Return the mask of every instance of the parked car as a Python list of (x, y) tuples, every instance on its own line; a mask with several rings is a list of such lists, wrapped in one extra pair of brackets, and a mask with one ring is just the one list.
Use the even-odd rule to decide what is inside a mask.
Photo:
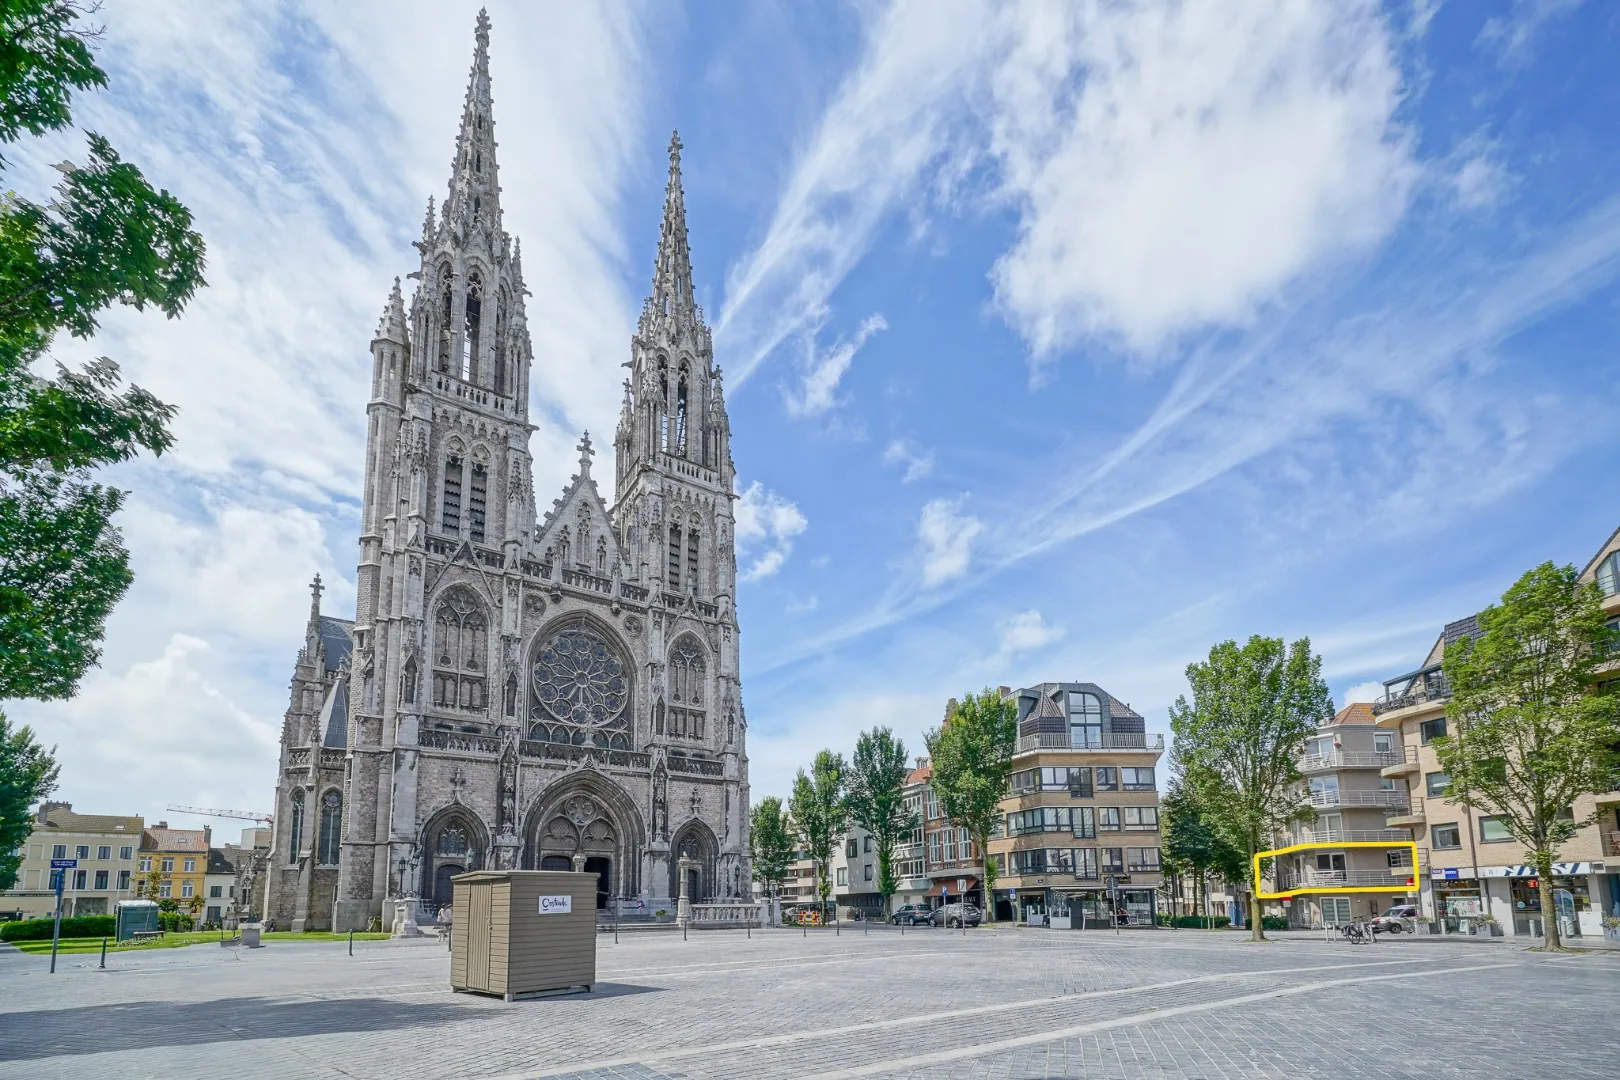
[(889, 920), (896, 925), (905, 925), (916, 926), (930, 921), (931, 912), (925, 905), (913, 904), (908, 904), (894, 911)]
[(930, 913), (932, 925), (953, 928), (962, 927), (964, 923), (968, 926), (978, 926), (983, 920), (982, 912), (974, 905), (957, 902), (944, 905)]
[(1398, 933), (1409, 928), (1404, 920), (1415, 920), (1420, 918), (1419, 908), (1415, 905), (1406, 904), (1392, 906), (1382, 914), (1374, 917), (1371, 924), (1375, 933)]

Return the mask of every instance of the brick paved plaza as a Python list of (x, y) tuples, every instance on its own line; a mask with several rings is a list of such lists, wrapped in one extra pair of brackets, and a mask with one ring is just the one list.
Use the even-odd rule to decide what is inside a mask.
[(274, 1077), (671, 1078), (839, 1077), (1355, 1078), (1613, 1077), (1620, 1068), (1620, 954), (1544, 958), (1498, 944), (1407, 940), (1360, 948), (1297, 938), (1253, 946), (1237, 934), (1149, 931), (1123, 935), (1019, 930), (843, 932), (784, 932), (633, 935), (599, 941), (599, 987), (592, 995), (509, 1003), (447, 991), (447, 952), (434, 942), (356, 944), (273, 944), (254, 953), (208, 946), (113, 955), (102, 973), (93, 958), (64, 957), (58, 975), (47, 975), (45, 957), (0, 951), (0, 1077), (163, 1077), (167, 1080)]

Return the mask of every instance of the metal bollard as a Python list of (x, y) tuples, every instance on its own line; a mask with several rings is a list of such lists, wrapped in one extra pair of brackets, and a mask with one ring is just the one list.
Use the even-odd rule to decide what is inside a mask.
[(107, 947), (107, 938), (104, 936), (102, 940), (100, 962), (100, 968), (105, 970), (105, 962)]
[(348, 953), (352, 958), (353, 954), (354, 932), (352, 928), (348, 934)]

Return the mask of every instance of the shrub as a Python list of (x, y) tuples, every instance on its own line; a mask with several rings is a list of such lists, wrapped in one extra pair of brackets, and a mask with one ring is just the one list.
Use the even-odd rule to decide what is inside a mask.
[[(62, 919), (60, 935), (63, 939), (111, 936), (115, 934), (115, 917), (110, 915), (86, 915)], [(0, 941), (23, 941), (50, 940), (53, 935), (54, 918), (37, 918), (0, 924)]]
[(194, 921), (191, 916), (177, 912), (159, 912), (159, 922), (162, 929), (167, 932), (174, 933), (185, 932), (192, 929)]
[(1287, 930), (1289, 927), (1289, 919), (1285, 916), (1268, 916), (1262, 916), (1262, 930), (1278, 931)]
[(1207, 927), (1213, 929), (1222, 929), (1228, 927), (1230, 923), (1229, 917), (1222, 915), (1199, 916), (1195, 915), (1178, 915), (1173, 917), (1161, 916), (1161, 924), (1181, 928), (1192, 928), (1199, 929)]

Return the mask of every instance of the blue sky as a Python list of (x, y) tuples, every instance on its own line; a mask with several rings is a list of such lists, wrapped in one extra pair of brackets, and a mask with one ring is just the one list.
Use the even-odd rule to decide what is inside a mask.
[[(1531, 564), (1585, 561), (1620, 521), (1614, 497), (1620, 200), (1619, 10), (1578, 1), (976, 4), (972, 3), (493, 5), (492, 69), (507, 226), (523, 240), (534, 348), (535, 485), (542, 505), (567, 481), (579, 429), (611, 430), (633, 316), (648, 285), (670, 128), (681, 128), (695, 273), (726, 374), (740, 489), (744, 685), (755, 796), (783, 793), (794, 769), (824, 745), (847, 752), (861, 728), (889, 724), (916, 750), (949, 696), (989, 684), (1095, 680), (1162, 727), (1187, 665), (1224, 637), (1310, 635), (1340, 703), (1417, 664), (1443, 622), (1479, 609)], [(210, 285), (181, 321), (117, 312), (95, 342), (64, 345), (65, 357), (110, 353), (143, 385), (181, 407), (175, 452), (113, 471), (133, 493), (122, 521), (139, 578), (110, 625), (105, 661), (74, 702), (12, 706), (62, 748), (62, 795), (93, 811), (160, 814), (166, 802), (264, 809), (271, 800), (276, 739), (314, 572), (328, 580), (328, 612), (351, 612), (368, 343), (393, 276), (409, 273), (427, 196), (442, 196), (472, 45), (473, 4), (251, 6), (191, 1), (104, 9), (110, 91), (82, 101), (77, 115), (192, 206), (210, 246)], [(52, 162), (83, 153), (77, 136), (19, 153), (18, 189), (42, 191)]]

